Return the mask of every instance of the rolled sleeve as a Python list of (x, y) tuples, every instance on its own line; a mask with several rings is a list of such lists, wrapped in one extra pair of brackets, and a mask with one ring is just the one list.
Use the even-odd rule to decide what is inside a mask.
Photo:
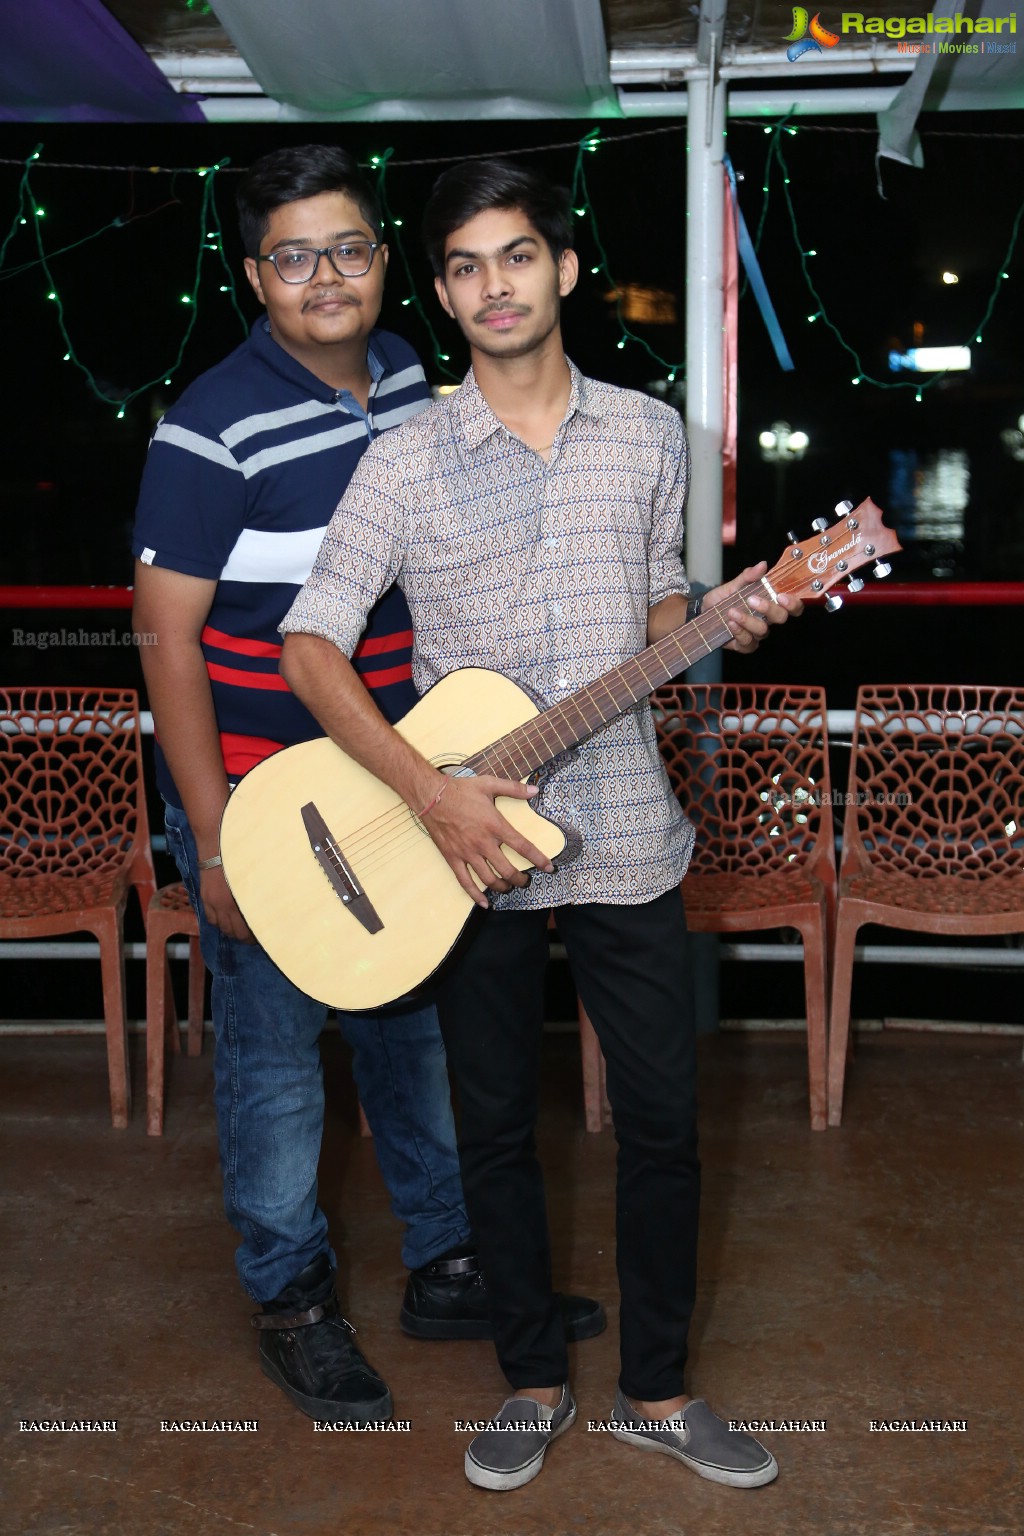
[(328, 526), (309, 577), (279, 626), (280, 633), (303, 633), (325, 638), (351, 657), (364, 628), (368, 614), (381, 595), (399, 579), (404, 543), (404, 518), (401, 500), (378, 441), (368, 448)]
[(655, 494), (649, 552), (650, 607), (675, 594), (687, 595), (690, 589), (681, 556), (684, 533), (684, 514), (689, 482), (689, 452), (683, 423), (675, 411), (665, 417), (661, 474)]

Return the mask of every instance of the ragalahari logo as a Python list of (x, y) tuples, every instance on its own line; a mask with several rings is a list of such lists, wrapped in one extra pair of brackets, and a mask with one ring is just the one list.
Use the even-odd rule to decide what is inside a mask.
[(834, 48), (840, 41), (839, 36), (822, 26), (818, 12), (809, 20), (808, 11), (803, 7), (793, 7), (793, 29), (786, 39), (790, 46), (787, 50), (787, 57), (790, 62), (795, 62), (807, 53), (812, 51), (821, 53), (822, 48)]

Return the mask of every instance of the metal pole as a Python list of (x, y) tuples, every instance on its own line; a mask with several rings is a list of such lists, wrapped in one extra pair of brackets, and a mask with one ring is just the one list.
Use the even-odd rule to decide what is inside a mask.
[(725, 140), (725, 87), (709, 76), (688, 84), (687, 149), (686, 301), (686, 423), (691, 455), (691, 483), (687, 521), (686, 563), (689, 576), (714, 587), (722, 579), (723, 314), (723, 159)]

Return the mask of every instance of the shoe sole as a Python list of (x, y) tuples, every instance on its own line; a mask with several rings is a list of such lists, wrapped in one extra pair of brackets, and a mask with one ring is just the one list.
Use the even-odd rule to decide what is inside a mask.
[(411, 1337), (444, 1341), (473, 1340), (493, 1340), (493, 1330), (489, 1320), (451, 1320), (423, 1318), (403, 1308), (400, 1313), (400, 1326), (403, 1332)]
[[(493, 1328), (489, 1321), (425, 1319), (402, 1307), (399, 1320), (402, 1331), (410, 1337), (443, 1341), (474, 1340), (493, 1340)], [(566, 1342), (577, 1342), (598, 1336), (607, 1328), (607, 1320), (603, 1307), (590, 1316), (566, 1328)]]
[(310, 1417), (322, 1421), (337, 1423), (351, 1422), (361, 1424), (379, 1421), (389, 1421), (393, 1416), (393, 1403), (390, 1391), (375, 1401), (347, 1404), (325, 1401), (307, 1396), (291, 1386), (269, 1361), (261, 1355), (260, 1364), (264, 1374), (288, 1396), (294, 1404)]
[(747, 1472), (739, 1471), (698, 1460), (682, 1451), (638, 1433), (616, 1429), (611, 1432), (615, 1438), (643, 1450), (667, 1455), (683, 1463), (703, 1478), (723, 1485), (748, 1488), (762, 1486), (774, 1481), (778, 1474), (778, 1464), (772, 1456), (766, 1466)]
[(465, 1476), (472, 1485), (494, 1491), (509, 1491), (525, 1485), (536, 1478), (542, 1469), (546, 1453), (553, 1441), (571, 1427), (576, 1418), (577, 1408), (574, 1403), (572, 1410), (552, 1433), (543, 1447), (526, 1466), (507, 1473), (502, 1473), (480, 1466), (472, 1457), (468, 1448), (465, 1457)]

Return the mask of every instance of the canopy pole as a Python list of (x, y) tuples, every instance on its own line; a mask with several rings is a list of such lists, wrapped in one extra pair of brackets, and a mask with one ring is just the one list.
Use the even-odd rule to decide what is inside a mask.
[(689, 577), (714, 587), (722, 580), (723, 485), (722, 480), (723, 410), (723, 324), (724, 214), (725, 84), (714, 76), (714, 32), (710, 34), (708, 74), (688, 82), (687, 142), (686, 311), (686, 422), (691, 454), (691, 483), (687, 515), (686, 564)]

